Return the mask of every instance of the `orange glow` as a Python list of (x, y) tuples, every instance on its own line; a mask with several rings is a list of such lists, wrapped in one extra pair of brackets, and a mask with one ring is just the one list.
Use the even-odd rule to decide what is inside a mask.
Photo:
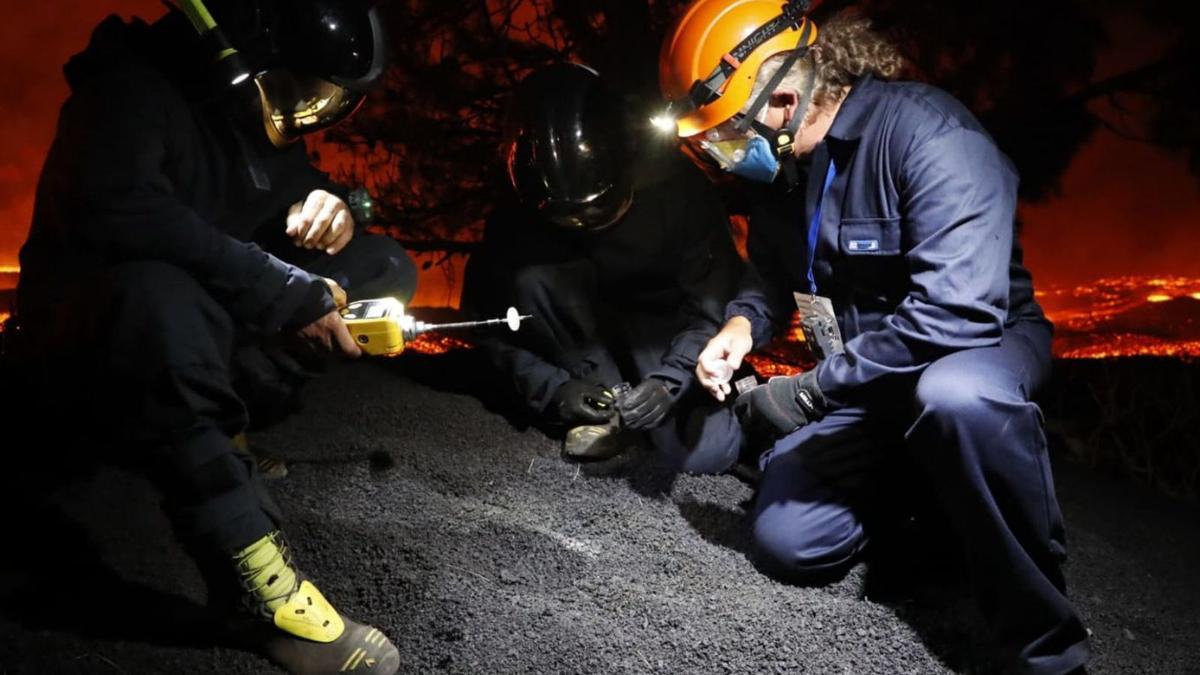
[(1117, 335), (1104, 344), (1099, 344), (1066, 351), (1056, 354), (1059, 358), (1072, 359), (1105, 359), (1140, 356), (1175, 358), (1190, 361), (1200, 358), (1200, 340), (1166, 343), (1145, 336), (1133, 335)]
[(406, 351), (411, 351), (427, 355), (434, 355), (443, 354), (453, 350), (474, 348), (472, 344), (462, 339), (450, 336), (427, 333), (417, 337), (406, 345)]
[[(463, 271), (469, 256), (465, 254), (453, 254), (448, 261), (442, 264), (436, 263), (446, 256), (440, 252), (430, 253), (410, 253), (410, 257), (414, 260), (418, 270), (417, 288), (414, 296), (410, 302), (410, 307), (421, 308), (459, 308)], [(426, 269), (426, 263), (433, 263)]]
[(5, 322), (11, 317), (11, 313), (7, 312), (0, 312), (0, 332), (4, 332), (5, 326)]
[(1120, 276), (1102, 278), (1077, 286), (1051, 286), (1043, 288), (1038, 294), (1038, 299), (1050, 319), (1057, 324), (1071, 324), (1076, 328), (1087, 328), (1079, 322), (1091, 323), (1108, 318), (1115, 314), (1129, 309), (1153, 295), (1164, 295), (1168, 299), (1186, 296), (1196, 300), (1200, 293), (1200, 278), (1178, 276), (1160, 277)]
[(766, 353), (758, 353), (747, 355), (746, 360), (761, 378), (768, 378), (778, 376), (791, 376), (804, 372), (806, 368), (785, 361)]
[(20, 267), (0, 267), (0, 292), (4, 292), (16, 288), (19, 276)]
[(1200, 291), (1200, 278), (1172, 276), (1135, 277), (1127, 276), (1100, 279), (1088, 284), (1072, 287), (1050, 287), (1039, 298), (1056, 328), (1054, 351), (1058, 358), (1111, 358), (1133, 356), (1156, 356), (1189, 359), (1200, 358)]
[[(1066, 359), (1148, 354), (1200, 358), (1200, 335), (1193, 307), (1200, 299), (1200, 256), (1195, 256), (1195, 224), (1200, 205), (1200, 191), (1182, 155), (1124, 139), (1101, 129), (1072, 160), (1058, 196), (1038, 204), (1021, 204), (1022, 234), (1027, 262), (1039, 285), (1037, 295), (1056, 324), (1055, 355)], [(0, 137), (7, 154), (0, 159), (0, 313), (8, 312), (18, 273), (17, 254), (30, 222), (38, 173), (55, 130), (56, 112), (68, 94), (61, 64), (85, 46), (93, 27), (109, 12), (155, 19), (165, 11), (159, 0), (62, 0), (49, 9), (45, 3), (12, 3), (6, 9), (8, 32), (0, 42), (0, 60), (7, 65), (5, 122)], [(392, 188), (403, 159), (387, 153), (381, 143), (352, 152), (311, 139), (320, 152), (323, 167), (348, 180), (351, 166), (360, 167), (364, 184), (379, 195)], [(420, 271), (418, 289), (411, 306), (457, 308), (466, 254), (411, 253)], [(1141, 22), (1135, 33), (1122, 23), (1124, 38), (1102, 52), (1097, 81), (1154, 60), (1171, 44)], [(795, 330), (749, 360), (767, 375), (795, 371), (812, 362)], [(470, 344), (457, 338), (423, 336), (409, 347), (422, 353), (439, 353)], [(493, 18), (513, 19), (518, 29), (536, 27), (534, 4), (520, 2), (515, 16)], [(478, 224), (448, 223), (449, 233), (468, 241), (478, 237)], [(736, 217), (730, 222), (744, 256), (745, 217)], [(387, 231), (401, 238), (411, 235), (400, 222)], [(1091, 106), (1112, 116), (1112, 104), (1096, 100)], [(378, 103), (380, 114), (386, 114), (386, 104)]]
[(791, 320), (791, 326), (787, 333), (776, 338), (763, 348), (747, 356), (746, 360), (762, 378), (794, 375), (810, 369), (815, 365), (815, 360), (805, 342), (802, 330), (799, 323), (799, 313), (794, 313)]
[(9, 2), (4, 7), (5, 19), (0, 25), (0, 63), (4, 64), (4, 124), (0, 130), (0, 147), (5, 148), (0, 160), (0, 265), (14, 265), (31, 221), (37, 178), (55, 131), (58, 111), (69, 92), (62, 69), (68, 58), (85, 47), (94, 27), (109, 14), (137, 15), (152, 21), (166, 12), (160, 0), (57, 0), (53, 3)]
[[(1055, 357), (1066, 359), (1106, 359), (1141, 356), (1171, 358), (1189, 361), (1200, 358), (1200, 285), (1200, 278), (1174, 276), (1128, 277), (1101, 278), (1077, 287), (1047, 287), (1037, 292), (1038, 299), (1057, 328), (1053, 348)], [(808, 369), (814, 364), (798, 328), (797, 317), (793, 317), (792, 329), (762, 350), (750, 355), (746, 359), (761, 376), (792, 375)]]

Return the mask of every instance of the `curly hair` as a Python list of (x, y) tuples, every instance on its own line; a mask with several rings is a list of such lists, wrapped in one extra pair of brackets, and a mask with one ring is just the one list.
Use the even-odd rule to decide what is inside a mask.
[[(851, 9), (838, 14), (818, 30), (818, 40), (809, 50), (816, 70), (813, 104), (810, 110), (815, 111), (839, 101), (844, 96), (846, 89), (860, 77), (868, 73), (885, 80), (895, 79), (905, 69), (906, 63), (899, 51), (893, 44), (872, 29), (870, 21)], [(749, 100), (753, 101), (791, 52), (783, 52), (768, 58), (760, 68)], [(802, 59), (795, 62), (780, 84), (799, 90), (803, 87), (810, 61)]]

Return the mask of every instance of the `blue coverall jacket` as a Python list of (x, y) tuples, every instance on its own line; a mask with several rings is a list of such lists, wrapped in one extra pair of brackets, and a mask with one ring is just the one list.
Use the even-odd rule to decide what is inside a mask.
[[(1045, 322), (1014, 235), (1018, 175), (970, 112), (946, 92), (919, 83), (882, 83), (867, 76), (852, 88), (824, 142), (814, 150), (806, 193), (775, 199), (754, 199), (748, 252), (757, 272), (727, 308), (726, 316), (743, 315), (751, 321), (756, 349), (767, 342), (777, 327), (786, 323), (795, 307), (791, 291), (807, 292), (807, 230), (819, 199), (821, 203), (821, 223), (813, 270), (818, 292), (832, 299), (846, 343), (844, 354), (827, 359), (818, 366), (818, 384), (827, 397), (839, 402), (853, 397), (855, 390), (894, 374), (913, 374), (940, 357), (962, 349), (999, 344), (1003, 327), (1022, 321)], [(830, 160), (838, 171), (826, 195), (821, 194)]]

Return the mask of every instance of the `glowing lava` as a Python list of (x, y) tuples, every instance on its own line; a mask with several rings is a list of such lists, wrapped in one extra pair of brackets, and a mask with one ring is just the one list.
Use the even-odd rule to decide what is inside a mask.
[(459, 349), (471, 349), (474, 345), (467, 341), (456, 337), (428, 333), (417, 336), (414, 340), (407, 343), (405, 350), (427, 355), (435, 355), (442, 354)]
[[(1191, 361), (1200, 358), (1200, 278), (1175, 276), (1136, 277), (1126, 276), (1099, 279), (1088, 284), (1072, 287), (1046, 287), (1037, 292), (1037, 298), (1055, 326), (1054, 356), (1066, 359), (1105, 359), (1140, 356), (1174, 358)], [(791, 330), (745, 359), (762, 377), (795, 374), (811, 368), (814, 362), (798, 326), (797, 317), (793, 317)], [(470, 341), (461, 337), (426, 333), (408, 344), (407, 350), (426, 355), (435, 355), (474, 347)], [(0, 327), (11, 315), (10, 299), (19, 267), (0, 266)]]
[[(1186, 360), (1200, 359), (1200, 279), (1184, 277), (1117, 277), (1100, 279), (1078, 287), (1050, 287), (1038, 292), (1038, 299), (1055, 325), (1054, 356), (1066, 359), (1107, 359), (1140, 356), (1171, 358)], [(814, 363), (794, 315), (791, 330), (745, 359), (764, 378), (779, 375), (792, 375), (811, 368)], [(408, 348), (426, 354), (439, 354), (454, 349), (470, 347), (470, 343), (460, 338), (426, 335), (413, 342)]]
[(1200, 358), (1200, 279), (1188, 277), (1128, 277), (1102, 278), (1075, 288), (1052, 288), (1038, 294), (1039, 300), (1056, 326), (1054, 349), (1055, 357), (1100, 359), (1139, 356), (1179, 358), (1187, 360)]
[(763, 379), (775, 376), (791, 376), (810, 369), (815, 365), (815, 361), (805, 341), (799, 323), (799, 313), (792, 315), (790, 330), (785, 334), (774, 339), (763, 348), (747, 356), (746, 360)]

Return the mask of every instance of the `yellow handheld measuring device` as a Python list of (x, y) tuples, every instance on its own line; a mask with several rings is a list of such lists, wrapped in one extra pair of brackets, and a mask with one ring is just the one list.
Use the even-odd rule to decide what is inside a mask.
[(380, 356), (392, 356), (400, 354), (408, 343), (417, 336), (427, 332), (452, 330), (504, 324), (512, 331), (517, 331), (522, 320), (530, 318), (530, 315), (520, 315), (515, 307), (509, 307), (505, 318), (441, 324), (431, 324), (415, 320), (412, 316), (405, 313), (403, 304), (393, 297), (353, 301), (340, 312), (351, 334), (366, 354)]

